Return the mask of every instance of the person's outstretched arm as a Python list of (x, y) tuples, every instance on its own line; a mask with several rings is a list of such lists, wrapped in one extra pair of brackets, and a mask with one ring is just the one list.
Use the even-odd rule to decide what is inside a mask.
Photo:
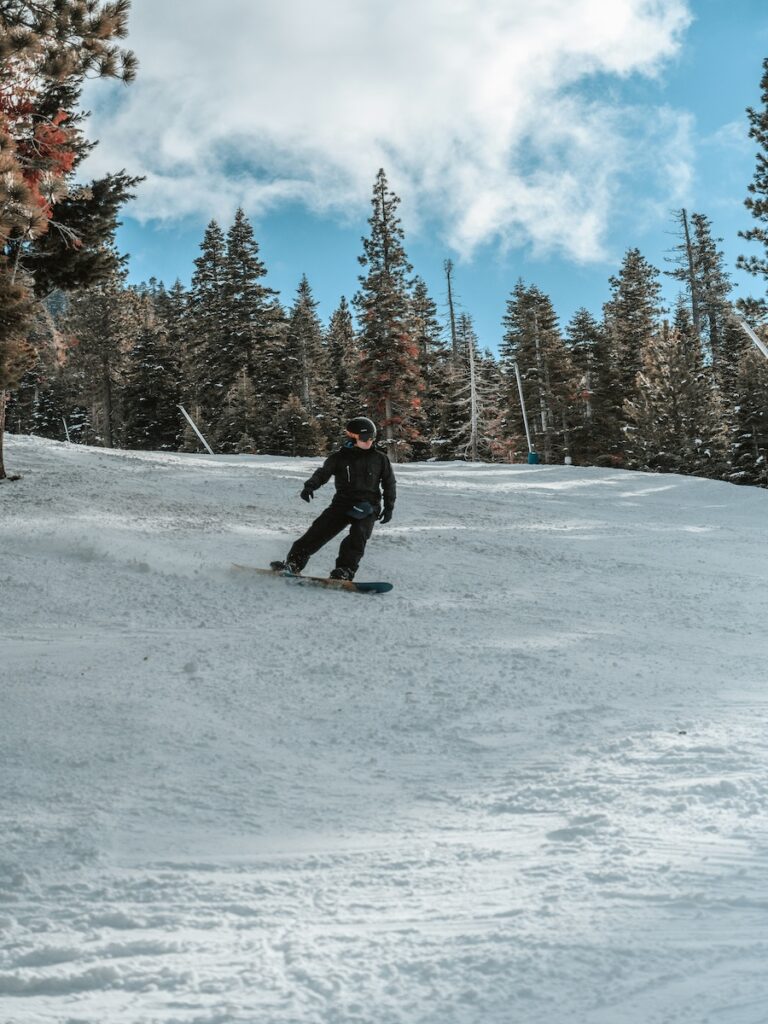
[(381, 522), (387, 522), (391, 519), (396, 499), (396, 482), (394, 472), (389, 458), (385, 455), (385, 463), (381, 481), (383, 493), (383, 509), (381, 517)]
[(334, 451), (304, 484), (301, 493), (301, 497), (308, 502), (314, 495), (314, 491), (326, 483), (335, 472), (335, 466), (336, 454)]

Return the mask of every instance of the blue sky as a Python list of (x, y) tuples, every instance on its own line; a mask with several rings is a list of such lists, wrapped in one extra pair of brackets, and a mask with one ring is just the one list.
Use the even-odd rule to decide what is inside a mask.
[[(181, 28), (173, 0), (133, 0), (130, 44), (141, 60), (138, 81), (127, 89), (96, 82), (87, 94), (93, 136), (101, 140), (88, 169), (94, 174), (123, 167), (148, 178), (124, 216), (118, 245), (131, 254), (130, 280), (190, 281), (205, 225), (214, 216), (225, 230), (240, 203), (252, 221), (269, 274), (267, 281), (288, 304), (306, 272), (324, 318), (355, 288), (373, 178), (382, 164), (400, 197), (409, 257), (442, 308), (445, 298), (442, 262), (450, 256), (461, 307), (473, 316), (482, 345), (497, 350), (506, 298), (519, 276), (549, 293), (564, 324), (580, 305), (598, 315), (625, 249), (635, 245), (660, 269), (674, 242), (671, 212), (681, 206), (709, 215), (730, 264), (749, 248), (736, 234), (751, 224), (743, 203), (754, 169), (754, 146), (747, 137), (746, 106), (759, 104), (760, 63), (768, 54), (768, 9), (758, 0), (550, 0), (533, 14), (521, 0), (455, 0), (449, 20), (439, 0), (369, 0), (364, 6), (347, 0), (286, 0), (277, 13), (267, 1), (223, 0), (215, 18), (203, 3), (191, 0)], [(732, 271), (742, 294), (760, 294), (762, 284)], [(241, 25), (233, 43), (228, 17)], [(671, 302), (677, 286), (670, 280), (665, 290)]]

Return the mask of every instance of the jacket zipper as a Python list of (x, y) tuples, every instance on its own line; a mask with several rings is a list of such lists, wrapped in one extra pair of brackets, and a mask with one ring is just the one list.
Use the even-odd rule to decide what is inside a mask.
[(346, 468), (347, 469), (348, 483), (352, 484), (351, 483), (351, 480), (350, 467), (348, 464)]

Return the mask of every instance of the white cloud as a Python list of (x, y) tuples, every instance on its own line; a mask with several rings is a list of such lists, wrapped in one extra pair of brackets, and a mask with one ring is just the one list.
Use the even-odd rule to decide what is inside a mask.
[(717, 149), (727, 149), (734, 152), (743, 153), (751, 153), (755, 151), (756, 146), (749, 136), (749, 124), (746, 117), (740, 117), (739, 119), (722, 125), (714, 132), (702, 140), (702, 144)]
[[(92, 174), (121, 167), (148, 176), (130, 212), (142, 219), (174, 219), (188, 214), (226, 218), (239, 202), (254, 217), (286, 201), (300, 201), (313, 210), (349, 217), (365, 210), (375, 173), (381, 165), (404, 200), (401, 211), (409, 229), (437, 222), (447, 242), (465, 256), (481, 243), (531, 244), (536, 252), (558, 251), (582, 262), (602, 256), (607, 224), (620, 194), (620, 183), (648, 139), (657, 147), (656, 167), (686, 175), (679, 137), (686, 124), (667, 111), (660, 122), (657, 112), (620, 109), (607, 93), (612, 81), (635, 74), (652, 75), (675, 54), (690, 19), (686, 0), (403, 0), (222, 0), (216, 5), (198, 0), (134, 0), (129, 42), (140, 58), (139, 78), (126, 90), (96, 82), (85, 98), (94, 111), (90, 132), (101, 141), (87, 169)], [(604, 95), (595, 95), (597, 82), (605, 86)]]

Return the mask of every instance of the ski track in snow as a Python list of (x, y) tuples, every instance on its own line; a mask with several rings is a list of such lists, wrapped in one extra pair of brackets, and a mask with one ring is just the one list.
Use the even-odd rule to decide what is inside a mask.
[[(768, 1022), (768, 693), (766, 689), (766, 492), (689, 478), (568, 467), (425, 464), (398, 468), (399, 499), (393, 523), (376, 529), (359, 577), (392, 580), (396, 589), (384, 598), (314, 590), (232, 571), (231, 563), (262, 565), (281, 555), (331, 495), (327, 486), (308, 510), (296, 494), (317, 460), (115, 452), (10, 436), (6, 460), (24, 479), (0, 486), (2, 645), (0, 653), (0, 1023), (7, 1024), (751, 1024)], [(318, 575), (333, 565), (333, 544), (309, 563)]]

